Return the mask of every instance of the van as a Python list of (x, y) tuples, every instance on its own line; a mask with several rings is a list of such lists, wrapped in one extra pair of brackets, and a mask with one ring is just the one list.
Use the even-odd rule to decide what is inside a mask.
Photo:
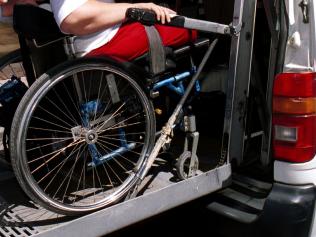
[[(200, 140), (197, 153), (203, 166), (218, 168), (227, 162), (231, 165), (232, 174), (222, 189), (202, 199), (207, 209), (219, 216), (212, 224), (214, 231), (225, 236), (316, 236), (315, 208), (316, 162), (316, 32), (316, 6), (313, 0), (278, 0), (274, 1), (246, 0), (208, 1), (189, 1), (176, 4), (180, 14), (233, 26), (233, 37), (219, 36), (219, 42), (203, 73), (200, 93), (192, 103), (197, 122), (197, 129), (200, 133)], [(180, 149), (176, 141), (170, 148), (175, 155)], [(238, 21), (241, 14), (242, 23)], [(169, 1), (171, 5), (176, 3)]]
[[(231, 133), (232, 139), (229, 150), (229, 158), (233, 165), (232, 185), (216, 194), (208, 205), (208, 209), (225, 217), (217, 219), (213, 223), (221, 234), (231, 233), (227, 236), (316, 236), (315, 207), (316, 141), (316, 111), (315, 107), (316, 87), (315, 61), (316, 53), (316, 4), (314, 0), (307, 0), (252, 1), (245, 1), (244, 14), (250, 14), (244, 19), (243, 27), (248, 29), (241, 37), (244, 45), (239, 50), (239, 62), (237, 66), (233, 115), (233, 121)], [(232, 13), (234, 8), (234, 1), (205, 1), (206, 5), (205, 18), (228, 24), (232, 16), (225, 13)], [(219, 90), (225, 93), (222, 88), (229, 90), (230, 85), (223, 87), (211, 80), (204, 80), (205, 88)], [(244, 43), (251, 39), (253, 33), (253, 50), (247, 55), (247, 47), (251, 47), (251, 43)], [(247, 62), (251, 62), (251, 70), (247, 71)], [(234, 225), (229, 225), (229, 220), (233, 220)], [(249, 82), (244, 78), (249, 74)], [(223, 58), (223, 54), (219, 53), (219, 58)], [(218, 73), (216, 78), (221, 78)], [(233, 226), (231, 230), (228, 226)]]

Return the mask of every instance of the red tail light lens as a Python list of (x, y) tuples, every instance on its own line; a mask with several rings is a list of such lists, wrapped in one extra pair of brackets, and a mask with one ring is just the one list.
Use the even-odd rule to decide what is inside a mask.
[(316, 83), (315, 79), (316, 77), (316, 73), (306, 72), (304, 73), (284, 73), (277, 75), (274, 84), (273, 92), (274, 96), (295, 97), (315, 97), (316, 93)]
[(315, 156), (316, 150), (316, 73), (284, 73), (277, 76), (275, 80), (273, 94), (273, 138), (274, 156), (276, 159), (291, 162), (306, 162), (311, 160)]

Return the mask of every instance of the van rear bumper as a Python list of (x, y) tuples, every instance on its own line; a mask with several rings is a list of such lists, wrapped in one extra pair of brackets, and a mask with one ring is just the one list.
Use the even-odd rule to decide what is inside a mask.
[(256, 236), (260, 236), (295, 237), (308, 237), (311, 233), (311, 225), (314, 221), (314, 214), (316, 194), (315, 186), (311, 185), (301, 186), (297, 186), (275, 183), (269, 195), (266, 200), (262, 213), (256, 224)]

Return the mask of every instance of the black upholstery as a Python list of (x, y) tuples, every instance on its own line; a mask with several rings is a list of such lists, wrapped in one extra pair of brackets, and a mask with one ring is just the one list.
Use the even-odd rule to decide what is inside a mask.
[(53, 15), (51, 12), (33, 5), (23, 4), (19, 5), (15, 5), (13, 15), (13, 26), (19, 38), (23, 64), (29, 85), (31, 85), (35, 80), (37, 78), (49, 69), (67, 59), (64, 49), (63, 41), (58, 39), (63, 39), (65, 36), (60, 30), (54, 19)]
[(13, 27), (17, 34), (22, 35), (27, 39), (35, 39), (40, 43), (44, 43), (65, 37), (65, 35), (60, 31), (58, 26), (54, 19), (52, 12), (46, 10), (39, 7), (27, 4), (18, 4), (14, 6), (13, 19)]

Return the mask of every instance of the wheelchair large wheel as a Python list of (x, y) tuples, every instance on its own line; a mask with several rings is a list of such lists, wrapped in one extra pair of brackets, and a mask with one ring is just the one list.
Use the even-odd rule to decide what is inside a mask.
[(25, 73), (22, 62), (22, 58), (21, 53), (19, 49), (18, 49), (11, 52), (0, 58), (0, 82), (3, 81), (10, 79), (13, 75), (19, 78), (23, 78), (25, 77)]
[(37, 79), (23, 98), (14, 117), (11, 133), (11, 162), (19, 183), (30, 198), (50, 210), (67, 215), (77, 215), (93, 211), (115, 203), (127, 194), (138, 180), (139, 175), (143, 172), (150, 151), (155, 138), (155, 119), (152, 106), (143, 90), (130, 75), (121, 68), (108, 63), (103, 59), (80, 59), (63, 64)]

